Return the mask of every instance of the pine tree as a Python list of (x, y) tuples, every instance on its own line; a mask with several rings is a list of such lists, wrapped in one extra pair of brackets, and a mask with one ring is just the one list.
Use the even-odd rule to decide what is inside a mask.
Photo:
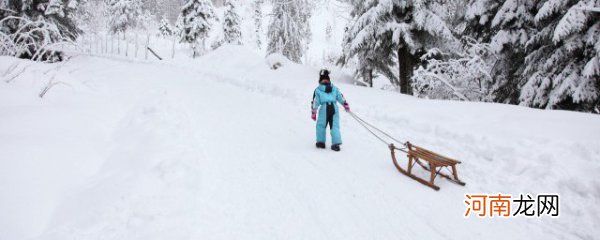
[(237, 10), (233, 0), (225, 0), (225, 10), (223, 26), (224, 37), (224, 41), (227, 43), (241, 45), (242, 43), (242, 36), (240, 26), (240, 18), (238, 14), (237, 15)]
[[(78, 0), (41, 0), (37, 1), (11, 0), (2, 0), (0, 6), (0, 20), (10, 16), (17, 17), (24, 17), (33, 21), (41, 19), (55, 25), (65, 37), (72, 39), (76, 38), (80, 32), (75, 23), (75, 14), (78, 7)], [(12, 32), (22, 24), (17, 21), (5, 21), (1, 27), (6, 29), (7, 32)]]
[(524, 68), (524, 59), (526, 52), (526, 43), (535, 29), (533, 21), (534, 9), (539, 0), (507, 0), (503, 1), (489, 0), (469, 0), (467, 9), (465, 14), (466, 28), (462, 33), (465, 36), (475, 39), (479, 42), (485, 43), (489, 43), (494, 54), (489, 56), (494, 56), (496, 59), (495, 67), (490, 71), (493, 81), (489, 98), (496, 102), (512, 103), (515, 104), (518, 102), (520, 78), (522, 76)]
[(160, 22), (156, 19), (158, 19), (156, 15), (151, 10), (145, 9), (142, 8), (142, 13), (137, 18), (138, 26), (137, 24), (137, 29), (148, 31), (158, 29), (160, 25)]
[(370, 1), (364, 2), (356, 0), (352, 2), (354, 7), (351, 13), (352, 20), (350, 21), (343, 39), (343, 55), (337, 63), (344, 66), (349, 64), (352, 59), (357, 59), (356, 70), (354, 74), (357, 79), (361, 79), (371, 87), (373, 86), (373, 80), (378, 74), (382, 74), (393, 82), (397, 82), (397, 78), (393, 71), (393, 65), (395, 64), (394, 51), (394, 45), (391, 40), (391, 34), (382, 26), (387, 23), (386, 17), (372, 12), (379, 5), (379, 1)]
[(312, 15), (312, 13), (311, 9), (315, 8), (314, 2), (313, 2), (309, 0), (298, 0), (297, 5), (299, 10), (300, 26), (301, 26), (300, 31), (303, 36), (303, 47), (305, 50), (308, 49), (308, 45), (311, 43), (312, 39), (312, 34), (310, 24), (310, 19)]
[(83, 31), (87, 33), (97, 33), (102, 32), (106, 30), (108, 25), (108, 5), (107, 1), (95, 1), (85, 0), (80, 2), (77, 9), (76, 16), (76, 25)]
[(597, 6), (598, 1), (592, 0), (566, 1), (556, 0), (548, 0), (538, 5), (537, 13), (534, 20), (539, 30), (527, 43), (529, 50), (525, 62), (525, 74), (526, 78), (520, 94), (520, 104), (527, 106), (552, 109), (568, 109), (586, 111), (591, 111), (599, 106), (600, 96), (600, 24), (599, 19), (600, 13), (582, 10), (587, 6)]
[(62, 36), (70, 39), (74, 39), (81, 33), (80, 29), (76, 26), (75, 21), (75, 17), (78, 6), (78, 0), (50, 0), (46, 9), (44, 13), (45, 17), (57, 26)]
[(141, 0), (109, 0), (109, 9), (111, 18), (109, 23), (110, 27), (110, 31), (114, 33), (120, 32), (124, 32), (139, 25), (138, 17), (142, 15), (142, 5)]
[(178, 21), (178, 25), (181, 29), (180, 35), (181, 39), (180, 41), (190, 44), (192, 48), (194, 57), (202, 50), (203, 52), (205, 45), (205, 41), (212, 27), (212, 20), (216, 17), (211, 0), (190, 0), (181, 8), (181, 12)]
[(489, 43), (492, 37), (496, 31), (492, 27), (492, 21), (502, 4), (503, 3), (496, 0), (468, 0), (465, 14), (464, 19), (466, 23), (465, 30), (460, 33), (461, 34), (466, 35), (480, 42), (485, 42)]
[(15, 51), (7, 51), (13, 54), (26, 58), (31, 58), (37, 52), (46, 46), (59, 42), (67, 40), (75, 40), (82, 30), (77, 25), (75, 20), (78, 6), (78, 0), (42, 0), (34, 1), (12, 0), (4, 0), (0, 2), (0, 22), (1, 20), (0, 31), (7, 36), (16, 34), (20, 36), (12, 39), (4, 39), (1, 41), (15, 41), (10, 45), (23, 47)]
[(523, 74), (524, 68), (524, 60), (526, 53), (526, 44), (535, 29), (533, 20), (534, 16), (534, 9), (538, 0), (506, 0), (498, 9), (491, 23), (494, 33), (490, 41), (491, 47), (495, 51), (498, 58), (494, 72), (491, 72), (495, 79), (492, 95), (496, 102), (517, 103), (519, 94), (519, 89), (520, 79)]
[(44, 14), (47, 17), (55, 24), (56, 24), (62, 36), (72, 40), (76, 39), (83, 32), (77, 25), (76, 19), (78, 15), (79, 3), (80, 0), (51, 0), (49, 5)]
[(168, 37), (173, 35), (174, 33), (173, 27), (171, 25), (168, 21), (165, 16), (163, 16), (160, 22), (159, 29), (160, 34), (164, 37)]
[[(401, 93), (412, 94), (411, 78), (414, 68), (419, 63), (419, 56), (425, 52), (430, 47), (442, 45), (443, 41), (454, 40), (452, 33), (443, 19), (430, 9), (433, 0), (412, 1), (406, 0), (395, 0), (391, 1), (373, 0), (362, 1), (353, 0), (354, 9), (351, 14), (353, 19), (348, 27), (344, 39), (344, 60), (340, 61), (341, 65), (347, 63), (350, 58), (357, 57), (364, 64), (370, 64), (370, 66), (361, 66), (362, 70), (373, 70), (384, 74), (391, 80), (392, 84), (400, 88)], [(394, 74), (390, 74), (391, 68), (396, 55), (399, 69), (399, 77), (395, 79)], [(365, 59), (373, 59), (373, 62)]]
[(310, 4), (305, 0), (292, 1), (284, 0), (273, 0), (273, 8), (271, 16), (271, 20), (268, 29), (268, 35), (267, 54), (279, 53), (285, 56), (289, 59), (294, 62), (300, 63), (312, 35), (311, 34), (309, 25), (310, 11)]
[(399, 84), (401, 93), (412, 94), (412, 85), (411, 80), (413, 72), (419, 61), (421, 55), (425, 53), (430, 48), (434, 47), (443, 48), (443, 44), (452, 44), (455, 39), (447, 24), (443, 19), (430, 9), (430, 5), (434, 0), (424, 1), (399, 1), (395, 2), (395, 7), (391, 9), (393, 17), (395, 21), (393, 25), (389, 27), (393, 36), (392, 38), (397, 48), (397, 52), (399, 71)]
[(254, 0), (253, 5), (253, 17), (255, 28), (255, 35), (257, 48), (260, 49), (262, 48), (262, 40), (261, 42), (262, 34), (262, 20), (263, 16), (262, 11), (262, 6), (263, 0)]

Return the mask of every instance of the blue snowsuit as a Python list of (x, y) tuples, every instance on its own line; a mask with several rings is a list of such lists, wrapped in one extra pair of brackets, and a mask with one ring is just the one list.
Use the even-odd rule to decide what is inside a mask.
[(315, 89), (311, 106), (314, 113), (318, 110), (318, 118), (316, 126), (316, 136), (317, 142), (325, 143), (326, 139), (326, 128), (328, 124), (331, 132), (332, 145), (340, 144), (342, 143), (339, 123), (339, 111), (336, 102), (337, 102), (343, 105), (346, 101), (343, 95), (339, 90), (339, 89), (331, 84), (330, 92), (327, 92), (327, 85), (321, 84)]

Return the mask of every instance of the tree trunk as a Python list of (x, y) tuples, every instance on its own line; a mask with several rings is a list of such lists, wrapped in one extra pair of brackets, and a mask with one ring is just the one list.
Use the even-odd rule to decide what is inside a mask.
[(400, 92), (404, 94), (412, 95), (411, 79), (413, 71), (414, 61), (414, 57), (406, 47), (402, 47), (398, 49), (398, 51), (399, 77)]
[(369, 87), (371, 87), (372, 89), (373, 85), (373, 70), (371, 70), (373, 69), (369, 70), (369, 79), (368, 84), (369, 82)]

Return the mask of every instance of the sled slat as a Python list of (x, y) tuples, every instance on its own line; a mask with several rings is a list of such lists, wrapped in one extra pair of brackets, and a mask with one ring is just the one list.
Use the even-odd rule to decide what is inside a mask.
[(441, 154), (430, 151), (424, 148), (417, 146), (413, 145), (411, 146), (415, 148), (415, 150), (417, 150), (431, 155), (436, 156), (443, 159), (454, 162), (461, 163), (461, 161), (456, 160), (452, 158), (445, 156)]
[(418, 147), (416, 147), (409, 151), (409, 154), (414, 155), (419, 158), (423, 159), (430, 162), (435, 162), (437, 166), (438, 165), (449, 166), (462, 162), (452, 159), (446, 157)]

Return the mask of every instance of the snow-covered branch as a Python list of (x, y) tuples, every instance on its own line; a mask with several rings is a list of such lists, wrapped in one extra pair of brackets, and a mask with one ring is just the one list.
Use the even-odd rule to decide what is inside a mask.
[(458, 99), (466, 101), (491, 101), (490, 95), (493, 85), (493, 79), (490, 73), (495, 59), (490, 48), (489, 44), (480, 43), (470, 38), (465, 38), (464, 51), (456, 54), (448, 54), (436, 49), (432, 49), (421, 58), (426, 63), (417, 69), (413, 77), (413, 87), (417, 96), (438, 99)]

